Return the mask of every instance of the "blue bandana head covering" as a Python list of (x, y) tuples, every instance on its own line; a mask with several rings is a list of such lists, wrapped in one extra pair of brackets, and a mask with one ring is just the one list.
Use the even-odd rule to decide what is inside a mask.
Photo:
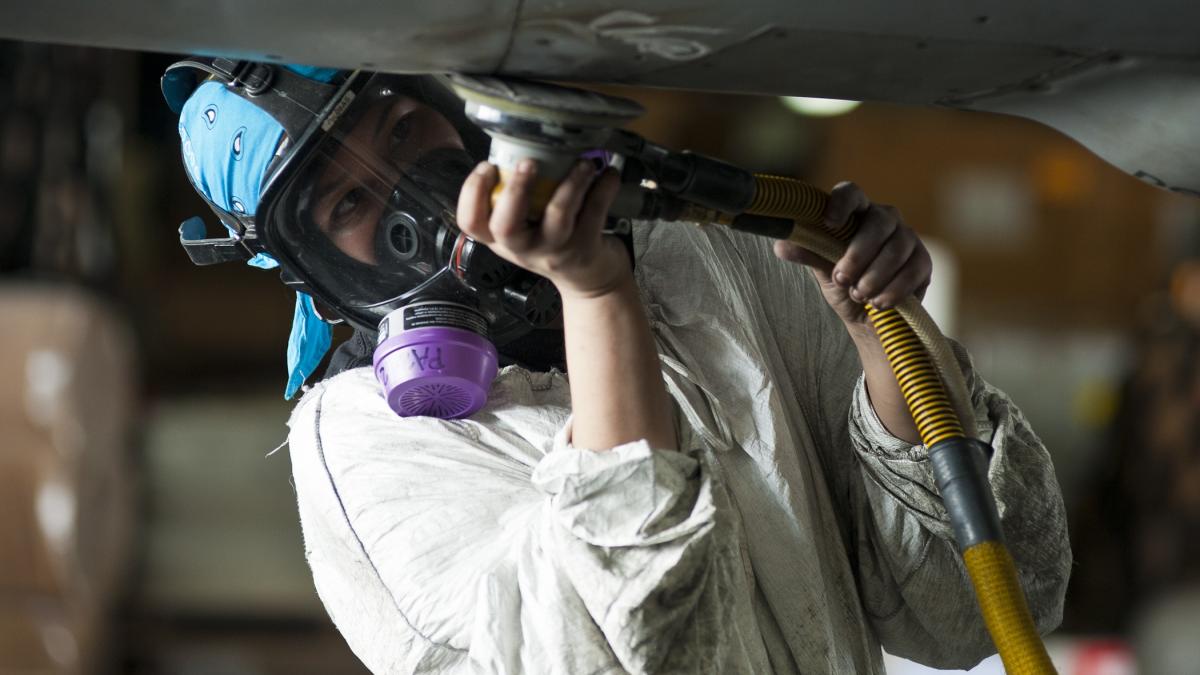
[[(257, 208), (265, 173), (284, 135), (283, 127), (266, 112), (227, 89), (221, 82), (209, 81), (198, 86), (182, 109), (178, 126), (186, 170), (194, 186), (216, 205), (228, 211), (253, 216)], [(284, 398), (291, 399), (319, 364), (331, 344), (331, 328), (315, 312), (311, 296), (298, 292), (287, 352), (288, 379)], [(305, 66), (286, 66), (296, 73), (323, 82), (330, 82), (338, 70)], [(278, 263), (269, 255), (260, 253), (247, 264), (266, 270), (278, 267)]]

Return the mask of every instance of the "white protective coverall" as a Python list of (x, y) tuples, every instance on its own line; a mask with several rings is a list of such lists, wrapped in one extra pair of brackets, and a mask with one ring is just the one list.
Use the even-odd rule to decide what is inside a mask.
[[(939, 667), (968, 667), (993, 652), (935, 487), (925, 448), (892, 437), (875, 416), (865, 392), (856, 350), (807, 269), (775, 259), (766, 240), (719, 228), (649, 223), (635, 229), (636, 272), (672, 396), (682, 452), (650, 448), (643, 440), (600, 452), (570, 446), (570, 389), (565, 375), (504, 368), (493, 385), (487, 406), (468, 420), (398, 417), (386, 406), (370, 368), (355, 368), (316, 385), (300, 400), (290, 421), (290, 450), (306, 549), (318, 594), (354, 652), (376, 673), (882, 673), (881, 643), (889, 652)], [(1011, 401), (976, 375), (960, 350), (982, 433), (995, 449), (989, 473), (1011, 551), (1041, 632), (1058, 624), (1071, 563), (1062, 500), (1047, 452)]]

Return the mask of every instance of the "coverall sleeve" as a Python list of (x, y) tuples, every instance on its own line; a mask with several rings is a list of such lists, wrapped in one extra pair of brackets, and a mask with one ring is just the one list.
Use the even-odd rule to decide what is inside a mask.
[(376, 673), (568, 673), (753, 672), (724, 666), (750, 663), (735, 616), (744, 584), (737, 566), (736, 524), (728, 520), (725, 494), (704, 452), (656, 451), (642, 440), (598, 453), (567, 444), (567, 410), (541, 404), (522, 378), (500, 376), (487, 407), (466, 421), (397, 417), (383, 402), (368, 368), (345, 372), (309, 392), (293, 413), (289, 442), (306, 552), (318, 592), (331, 617), (359, 658)]
[[(861, 489), (852, 494), (859, 571), (867, 610), (884, 646), (892, 653), (943, 668), (967, 668), (996, 651), (984, 626), (951, 529), (949, 518), (938, 495), (926, 447), (896, 439), (885, 430), (872, 408), (861, 376), (855, 387), (848, 428), (862, 472)], [(1006, 543), (1016, 563), (1020, 580), (1039, 631), (1045, 635), (1060, 624), (1072, 558), (1067, 535), (1065, 510), (1048, 453), (1018, 408), (1007, 396), (977, 375), (964, 349), (955, 343), (955, 353), (967, 378), (979, 427), (979, 438), (989, 441), (994, 451), (987, 474), (997, 503)]]
[[(934, 480), (926, 448), (897, 439), (884, 428), (870, 405), (857, 353), (840, 320), (824, 300), (809, 269), (774, 259), (769, 242), (734, 234), (733, 242), (751, 276), (798, 401), (818, 444), (824, 471), (842, 512), (843, 532), (868, 616), (885, 650), (939, 668), (966, 668), (995, 652), (982, 620)], [(1004, 393), (986, 383), (973, 369), (964, 349), (955, 343), (955, 352), (968, 382), (982, 437), (995, 449), (988, 475), (999, 509), (1003, 530), (1038, 628), (1044, 634), (1059, 625), (1071, 562), (1062, 497), (1049, 455), (1021, 412)]]

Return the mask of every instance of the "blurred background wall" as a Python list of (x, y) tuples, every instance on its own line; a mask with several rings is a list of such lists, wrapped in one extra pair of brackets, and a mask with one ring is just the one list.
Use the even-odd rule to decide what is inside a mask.
[[(0, 346), (0, 656), (0, 673), (357, 673), (363, 670), (330, 626), (310, 584), (285, 451), (269, 454), (284, 442), (289, 404), (282, 400), (292, 298), (273, 274), (239, 266), (193, 267), (176, 242), (179, 221), (206, 212), (181, 171), (174, 121), (158, 93), (158, 78), (171, 56), (0, 42)], [(1012, 395), (1050, 448), (1071, 513), (1077, 565), (1058, 653), (1068, 660), (1095, 646), (1126, 659), (1145, 615), (1200, 579), (1200, 448), (1196, 411), (1200, 395), (1196, 332), (1200, 322), (1200, 202), (1152, 189), (1107, 165), (1064, 136), (1029, 121), (982, 114), (868, 103), (832, 118), (807, 115), (777, 98), (605, 88), (643, 102), (649, 112), (634, 128), (662, 144), (709, 153), (752, 168), (802, 177), (824, 187), (852, 178), (876, 201), (895, 204), (936, 250), (936, 309), (949, 333), (968, 345), (985, 377)]]

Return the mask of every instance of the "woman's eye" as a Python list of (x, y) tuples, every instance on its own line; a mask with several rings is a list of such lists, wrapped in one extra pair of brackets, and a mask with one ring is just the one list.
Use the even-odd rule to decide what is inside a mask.
[(347, 192), (338, 202), (335, 206), (332, 212), (332, 218), (336, 221), (342, 220), (353, 212), (357, 208), (362, 197), (360, 189), (356, 188)]
[(391, 150), (394, 152), (400, 150), (407, 141), (410, 133), (411, 125), (410, 119), (411, 115), (404, 115), (394, 126), (392, 130), (390, 140)]

